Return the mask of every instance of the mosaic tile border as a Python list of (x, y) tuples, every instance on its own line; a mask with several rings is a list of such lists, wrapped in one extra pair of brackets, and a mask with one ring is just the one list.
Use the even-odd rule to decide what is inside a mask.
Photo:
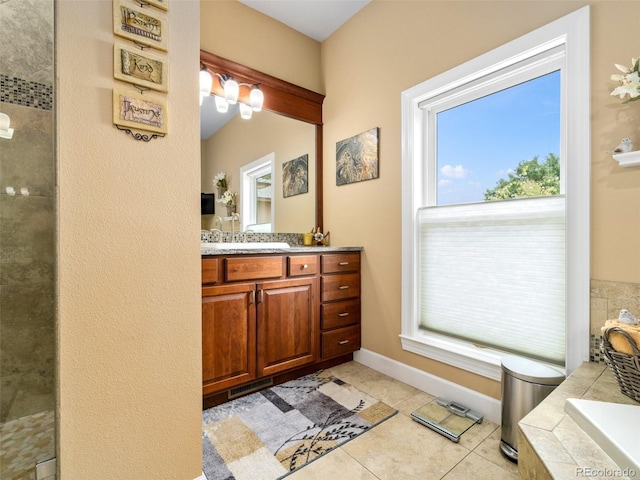
[[(246, 242), (257, 242), (261, 243), (266, 242), (285, 242), (293, 246), (298, 245), (302, 245), (302, 235), (298, 233), (246, 233)], [(222, 232), (223, 240), (225, 242), (242, 242), (244, 239), (244, 234), (241, 232), (234, 232), (234, 239), (232, 240), (232, 232)], [(217, 234), (207, 230), (201, 230), (201, 242), (205, 242), (209, 243), (219, 241)]]
[(604, 358), (601, 353), (600, 349), (600, 345), (602, 340), (602, 335), (595, 335), (591, 334), (590, 337), (590, 355), (589, 362), (594, 363), (604, 363)]
[(0, 102), (9, 103), (44, 110), (52, 110), (53, 106), (53, 85), (27, 81), (19, 78), (0, 74)]

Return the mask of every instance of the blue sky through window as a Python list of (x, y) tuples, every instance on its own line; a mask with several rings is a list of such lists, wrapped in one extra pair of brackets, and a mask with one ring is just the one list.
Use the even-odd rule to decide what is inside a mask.
[(438, 170), (437, 205), (484, 201), (485, 191), (494, 187), (500, 178), (507, 178), (509, 171), (515, 169), (520, 162), (530, 160), (537, 156), (541, 164), (549, 153), (559, 156), (560, 146), (560, 72), (556, 71), (515, 86), (442, 112), (437, 114), (437, 166)]

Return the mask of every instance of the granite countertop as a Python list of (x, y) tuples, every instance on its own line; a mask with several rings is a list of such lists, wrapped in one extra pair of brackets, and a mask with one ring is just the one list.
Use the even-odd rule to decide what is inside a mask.
[[(523, 480), (549, 478), (557, 480), (572, 479), (589, 477), (627, 479), (620, 472), (620, 468), (564, 410), (565, 400), (569, 398), (579, 398), (591, 400), (633, 405), (639, 404), (622, 393), (612, 372), (604, 363), (592, 363), (586, 362), (578, 368), (541, 403), (519, 422), (521, 436), (518, 441), (519, 459), (519, 478)], [(523, 436), (526, 442), (521, 442)]]
[(341, 247), (333, 246), (306, 246), (298, 245), (287, 248), (270, 248), (258, 249), (254, 248), (248, 249), (237, 248), (223, 249), (217, 249), (206, 247), (201, 247), (201, 255), (204, 256), (220, 255), (239, 254), (275, 254), (298, 253), (324, 253), (339, 252), (362, 251), (364, 247), (358, 246), (345, 246)]

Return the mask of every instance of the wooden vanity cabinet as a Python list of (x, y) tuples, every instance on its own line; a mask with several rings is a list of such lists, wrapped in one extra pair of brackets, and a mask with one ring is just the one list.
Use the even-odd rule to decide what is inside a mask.
[(318, 285), (316, 277), (262, 283), (258, 284), (257, 323), (257, 366), (258, 376), (268, 376), (297, 367), (312, 363), (317, 359), (318, 345), (318, 326), (316, 310)]
[[(349, 354), (360, 346), (360, 294), (359, 251), (354, 255), (348, 252), (339, 257), (318, 254), (224, 255), (202, 258), (203, 395), (207, 397), (266, 378), (287, 375), (298, 370), (303, 371), (321, 363), (324, 359)], [(329, 267), (334, 261), (338, 262), (335, 267)], [(349, 261), (348, 267), (339, 263)]]
[(252, 380), (256, 378), (256, 328), (255, 283), (215, 286), (203, 286), (202, 291), (202, 314), (203, 396), (230, 388)]
[(326, 359), (352, 352), (359, 349), (361, 345), (360, 326), (360, 252), (351, 252), (349, 253), (339, 253), (325, 254), (321, 256), (321, 331), (321, 345), (322, 358)]

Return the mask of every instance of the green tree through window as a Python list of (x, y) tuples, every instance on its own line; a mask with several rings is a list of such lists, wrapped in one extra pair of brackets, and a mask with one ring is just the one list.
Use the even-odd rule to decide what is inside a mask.
[(528, 197), (534, 197), (556, 195), (560, 193), (560, 164), (558, 156), (550, 152), (543, 163), (539, 163), (537, 155), (531, 160), (520, 162), (515, 171), (509, 173), (507, 179), (503, 178), (499, 180), (494, 188), (486, 190), (484, 196), (486, 201), (510, 199)]

